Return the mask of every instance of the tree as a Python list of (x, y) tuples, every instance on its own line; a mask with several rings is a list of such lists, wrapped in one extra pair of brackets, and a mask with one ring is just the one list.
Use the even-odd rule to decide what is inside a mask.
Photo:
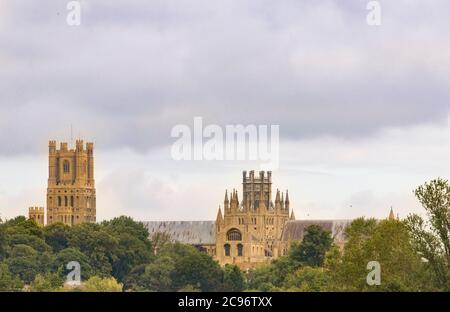
[(173, 259), (174, 269), (171, 274), (172, 286), (172, 290), (177, 290), (182, 288), (187, 285), (191, 285), (203, 291), (217, 291), (221, 289), (222, 283), (222, 276), (223, 272), (217, 262), (213, 260), (211, 256), (201, 252), (192, 246), (179, 243), (166, 245), (161, 251), (160, 256), (168, 256)]
[[(411, 245), (409, 233), (404, 223), (396, 220), (388, 221), (389, 220), (377, 221), (373, 219), (366, 220), (362, 218), (354, 220), (346, 231), (348, 241), (345, 245), (341, 261), (335, 259), (331, 261), (327, 260), (327, 264), (331, 264), (335, 271), (329, 271), (333, 282), (333, 290), (354, 291), (423, 291), (432, 290), (428, 282), (429, 275), (420, 258)], [(368, 262), (377, 261), (381, 268), (381, 285), (371, 286), (367, 284), (367, 276), (369, 272), (367, 268)]]
[(330, 284), (329, 277), (326, 273), (323, 268), (301, 267), (294, 272), (290, 274), (286, 277), (285, 289), (289, 291), (306, 292), (319, 292), (328, 290), (328, 285)]
[(31, 219), (27, 219), (23, 216), (19, 216), (15, 218), (10, 220), (9, 220), (3, 224), (6, 226), (6, 234), (28, 234), (36, 236), (40, 238), (43, 238), (43, 230), (35, 221)]
[(118, 242), (116, 238), (102, 228), (100, 224), (86, 223), (82, 224), (73, 226), (69, 240), (69, 247), (77, 248), (89, 258), (89, 262), (95, 273), (93, 274), (106, 277), (110, 275), (112, 271), (112, 264), (117, 258), (117, 250)]
[(20, 244), (29, 246), (41, 253), (45, 252), (49, 252), (51, 251), (51, 247), (41, 238), (37, 236), (29, 234), (20, 233), (18, 234), (14, 234), (10, 235), (9, 239), (9, 243), (11, 247), (12, 246)]
[(112, 267), (112, 275), (120, 281), (124, 281), (125, 277), (132, 269), (132, 268), (149, 262), (153, 255), (151, 242), (148, 238), (148, 231), (141, 222), (135, 222), (132, 218), (121, 216), (110, 221), (106, 221), (102, 223), (104, 230), (114, 237), (117, 241), (117, 246), (113, 260)]
[(227, 264), (224, 268), (224, 278), (223, 285), (224, 283), (223, 290), (226, 291), (235, 292), (239, 292), (245, 289), (245, 278), (243, 273), (238, 266), (234, 265), (231, 265)]
[(409, 215), (407, 219), (407, 225), (413, 240), (414, 248), (422, 256), (434, 273), (434, 277), (438, 287), (446, 291), (450, 290), (450, 193), (450, 186), (447, 180), (439, 178), (418, 187), (415, 191), (415, 195), (425, 209), (428, 221), (416, 214)]
[(80, 264), (80, 271), (82, 280), (86, 280), (94, 274), (93, 269), (89, 262), (89, 258), (84, 254), (75, 248), (67, 248), (62, 250), (57, 254), (54, 262), (52, 266), (53, 270), (60, 270), (62, 276), (67, 276), (68, 272), (66, 267), (69, 262), (75, 261)]
[(5, 257), (6, 257), (8, 247), (7, 242), (7, 238), (5, 228), (6, 228), (4, 224), (1, 222), (1, 218), (0, 220), (0, 261)]
[(51, 246), (54, 252), (58, 252), (68, 247), (71, 232), (71, 228), (67, 225), (59, 222), (48, 225), (44, 229), (44, 238), (47, 244)]
[(0, 291), (20, 291), (23, 287), (24, 286), (22, 281), (16, 277), (13, 276), (9, 269), (8, 265), (5, 263), (0, 263)]
[(264, 291), (279, 291), (284, 285), (286, 277), (300, 267), (300, 263), (294, 260), (289, 256), (284, 256), (277, 259), (273, 260), (270, 264), (257, 267), (257, 268), (250, 271), (247, 275), (247, 280), (249, 289), (253, 290)]
[(268, 292), (276, 286), (272, 283), (276, 280), (276, 275), (273, 264), (263, 265), (258, 267), (254, 269), (249, 271), (247, 275), (248, 287), (249, 290)]
[(163, 257), (158, 257), (155, 261), (145, 266), (145, 270), (140, 280), (140, 289), (144, 290), (155, 291), (170, 291), (172, 287), (172, 281), (171, 277), (175, 268), (173, 259), (167, 256), (161, 256)]
[(290, 258), (295, 261), (296, 261), (302, 265), (307, 266), (315, 267), (322, 266), (324, 261), (326, 252), (330, 249), (333, 241), (330, 232), (323, 230), (323, 228), (317, 225), (311, 225), (305, 229), (305, 234), (303, 240), (300, 244), (293, 244), (290, 251)]
[(171, 235), (165, 232), (156, 232), (152, 235), (151, 240), (153, 249), (153, 253), (156, 255), (160, 249), (164, 247), (167, 244), (171, 242)]
[(98, 276), (93, 276), (85, 283), (81, 289), (86, 292), (122, 292), (123, 285), (122, 284), (117, 282), (115, 278), (111, 277), (107, 278), (102, 278)]
[(57, 291), (61, 290), (64, 283), (64, 281), (62, 277), (60, 272), (52, 272), (54, 273), (49, 273), (45, 275), (40, 274), (36, 275), (35, 280), (31, 283), (30, 287), (30, 291), (39, 292), (48, 292)]
[(42, 268), (40, 265), (39, 256), (38, 252), (31, 247), (26, 245), (19, 244), (13, 247), (9, 256), (5, 261), (9, 268), (10, 272), (14, 275), (19, 277), (23, 282), (28, 283), (34, 280), (35, 276), (40, 273)]

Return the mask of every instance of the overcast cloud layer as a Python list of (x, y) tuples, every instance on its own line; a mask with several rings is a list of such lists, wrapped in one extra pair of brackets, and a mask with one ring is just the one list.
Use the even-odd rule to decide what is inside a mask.
[[(251, 165), (190, 163), (181, 165), (171, 162), (168, 147), (173, 141), (169, 130), (177, 124), (192, 124), (193, 116), (203, 116), (205, 123), (225, 124), (280, 124), (280, 134), (285, 153), (277, 177), (285, 188), (295, 189), (306, 198), (296, 203), (304, 217), (354, 217), (363, 214), (380, 216), (384, 211), (373, 212), (378, 207), (393, 204), (403, 207), (405, 214), (413, 201), (411, 189), (433, 175), (447, 175), (449, 154), (445, 149), (450, 100), (450, 2), (445, 0), (420, 1), (420, 0), (381, 1), (382, 25), (370, 28), (366, 23), (366, 1), (171, 0), (136, 1), (82, 1), (82, 19), (79, 28), (66, 25), (66, 1), (0, 0), (0, 212), (8, 217), (26, 210), (27, 205), (45, 204), (46, 146), (49, 139), (68, 140), (72, 123), (75, 136), (96, 142), (100, 219), (124, 212), (142, 219), (213, 218), (225, 187), (239, 187), (241, 169), (251, 170)], [(437, 157), (433, 163), (426, 160), (425, 147), (448, 157)], [(184, 206), (199, 207), (195, 215), (187, 213)], [(337, 175), (340, 178), (327, 185), (325, 177)], [(378, 181), (361, 186), (361, 179)], [(140, 188), (131, 188), (131, 176)], [(328, 159), (318, 157), (328, 151)], [(393, 176), (392, 168), (402, 168)], [(391, 181), (389, 191), (383, 181)]]

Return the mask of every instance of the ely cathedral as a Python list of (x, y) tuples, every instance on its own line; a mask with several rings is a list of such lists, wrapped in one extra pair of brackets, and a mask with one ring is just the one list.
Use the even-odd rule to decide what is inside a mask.
[[(166, 233), (171, 240), (192, 245), (214, 257), (221, 265), (236, 264), (242, 269), (248, 269), (286, 254), (292, 241), (302, 241), (305, 229), (314, 223), (331, 232), (336, 244), (341, 245), (344, 240), (344, 230), (350, 220), (296, 220), (290, 201), (288, 191), (282, 193), (277, 189), (273, 197), (272, 188), (272, 172), (261, 171), (257, 173), (244, 171), (242, 177), (242, 191), (240, 196), (238, 190), (225, 191), (224, 204), (219, 206), (216, 221), (157, 221), (143, 222), (151, 236), (156, 233)], [(55, 141), (49, 141), (47, 204), (46, 210), (42, 207), (29, 207), (29, 218), (34, 220), (40, 225), (57, 223), (59, 222), (71, 226), (86, 222), (96, 222), (96, 192), (94, 176), (94, 144), (77, 140), (74, 149), (69, 149), (68, 144), (61, 142), (58, 149)]]
[(172, 240), (193, 245), (214, 257), (221, 265), (230, 264), (236, 264), (242, 269), (248, 269), (286, 254), (290, 245), (293, 241), (302, 241), (306, 227), (314, 224), (320, 226), (331, 233), (337, 245), (342, 245), (344, 241), (344, 230), (351, 220), (295, 220), (294, 210), (291, 208), (288, 190), (285, 194), (277, 189), (273, 200), (272, 187), (272, 172), (261, 171), (256, 175), (253, 170), (248, 173), (244, 171), (242, 177), (242, 186), (241, 201), (238, 191), (234, 189), (230, 192), (226, 191), (223, 203), (223, 207), (219, 207), (215, 221), (158, 221), (144, 222), (151, 235), (158, 232), (168, 233)]

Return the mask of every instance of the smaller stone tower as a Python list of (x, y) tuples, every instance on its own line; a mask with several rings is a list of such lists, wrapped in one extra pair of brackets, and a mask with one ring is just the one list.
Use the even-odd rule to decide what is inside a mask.
[(29, 219), (35, 220), (38, 225), (44, 225), (44, 207), (29, 207), (29, 214), (28, 212)]

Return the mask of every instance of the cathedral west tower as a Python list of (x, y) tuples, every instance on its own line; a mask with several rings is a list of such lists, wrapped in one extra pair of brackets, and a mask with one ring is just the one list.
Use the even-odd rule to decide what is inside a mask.
[(86, 222), (96, 222), (96, 195), (94, 175), (94, 166), (93, 143), (86, 143), (85, 147), (82, 140), (77, 140), (75, 149), (68, 149), (67, 143), (61, 142), (58, 150), (55, 141), (49, 141), (49, 173), (47, 195), (47, 224), (61, 222), (70, 226)]

